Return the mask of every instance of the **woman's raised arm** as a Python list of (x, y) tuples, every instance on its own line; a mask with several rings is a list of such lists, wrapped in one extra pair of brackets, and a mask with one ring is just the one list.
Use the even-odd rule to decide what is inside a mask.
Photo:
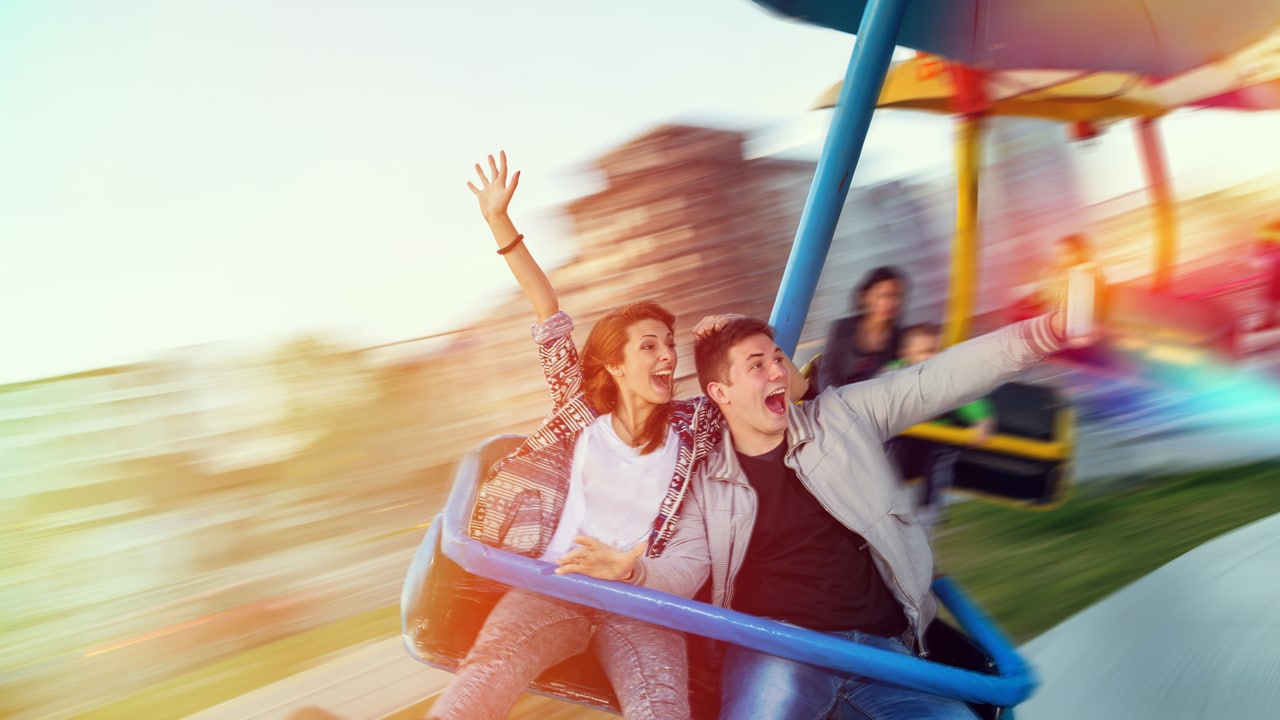
[(504, 256), (510, 270), (531, 304), (540, 324), (559, 311), (557, 296), (548, 279), (529, 251), (508, 215), (507, 208), (518, 185), (520, 174), (518, 170), (508, 179), (506, 152), (501, 152), (496, 162), (494, 156), (488, 155), (489, 175), (478, 162), (475, 169), (480, 179), (480, 187), (468, 181), (467, 186), (477, 197), (482, 215), (488, 224), (498, 247), (498, 253)]

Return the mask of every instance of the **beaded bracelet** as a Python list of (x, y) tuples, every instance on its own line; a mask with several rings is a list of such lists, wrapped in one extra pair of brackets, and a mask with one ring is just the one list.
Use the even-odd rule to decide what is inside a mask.
[(523, 234), (518, 234), (510, 243), (496, 251), (498, 255), (504, 255), (508, 253), (524, 240)]

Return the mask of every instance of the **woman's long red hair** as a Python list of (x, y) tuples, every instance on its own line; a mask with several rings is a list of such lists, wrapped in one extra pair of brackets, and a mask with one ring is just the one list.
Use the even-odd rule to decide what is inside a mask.
[[(624, 305), (609, 312), (594, 325), (585, 343), (582, 355), (583, 391), (589, 403), (601, 414), (614, 412), (618, 405), (618, 387), (614, 378), (608, 371), (607, 366), (623, 364), (630, 325), (642, 320), (655, 320), (664, 324), (673, 333), (675, 316), (654, 302), (646, 300)], [(664, 444), (673, 403), (669, 402), (655, 408), (636, 435), (635, 439), (641, 448), (641, 454), (648, 454), (660, 448)]]

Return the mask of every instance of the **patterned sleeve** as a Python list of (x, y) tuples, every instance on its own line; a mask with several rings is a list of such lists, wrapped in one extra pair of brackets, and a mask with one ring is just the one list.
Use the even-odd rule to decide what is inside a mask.
[[(671, 426), (680, 437), (684, 447), (690, 450), (688, 457), (682, 457), (676, 468), (676, 477), (684, 477), (690, 466), (695, 472), (704, 459), (710, 455), (721, 441), (726, 424), (722, 413), (717, 405), (704, 395), (692, 399), (675, 401), (671, 416)], [(679, 463), (689, 463), (687, 468)]]
[(582, 372), (579, 356), (572, 337), (573, 323), (568, 313), (560, 311), (541, 323), (534, 325), (532, 329), (533, 338), (537, 344), (543, 372), (552, 396), (554, 408), (559, 408), (581, 394)]
[(700, 396), (693, 400), (704, 408), (704, 412), (699, 415), (699, 421), (694, 429), (696, 434), (705, 435), (713, 445), (721, 439), (726, 424), (722, 413), (717, 405), (705, 396)]

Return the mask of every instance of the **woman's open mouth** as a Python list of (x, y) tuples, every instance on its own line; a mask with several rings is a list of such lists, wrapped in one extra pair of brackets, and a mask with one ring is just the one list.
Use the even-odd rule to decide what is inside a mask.
[(671, 370), (666, 370), (657, 372), (652, 375), (654, 385), (659, 391), (669, 393), (672, 391), (672, 383), (673, 375)]

